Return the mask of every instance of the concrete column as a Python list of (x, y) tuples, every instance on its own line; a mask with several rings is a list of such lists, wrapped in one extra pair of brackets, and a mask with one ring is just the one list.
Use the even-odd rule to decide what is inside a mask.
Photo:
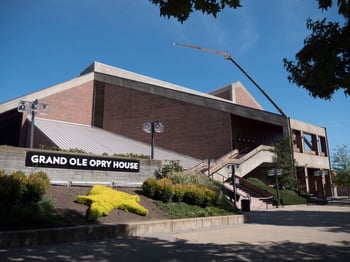
[(311, 193), (308, 191), (310, 191), (309, 187), (309, 183), (308, 172), (307, 166), (304, 166), (304, 174), (305, 178), (306, 192), (307, 194)]

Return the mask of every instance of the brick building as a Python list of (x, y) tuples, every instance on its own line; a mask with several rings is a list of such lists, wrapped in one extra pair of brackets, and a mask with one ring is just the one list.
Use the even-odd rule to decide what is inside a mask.
[(150, 135), (141, 129), (146, 121), (159, 121), (165, 126), (165, 132), (155, 134), (155, 158), (163, 160), (179, 160), (182, 165), (187, 168), (203, 167), (203, 160), (211, 159), (212, 168), (209, 172), (224, 176), (228, 171), (227, 166), (234, 165), (239, 168), (237, 174), (243, 178), (249, 176), (266, 177), (266, 170), (272, 167), (273, 155), (271, 148), (285, 137), (292, 137), (293, 147), (293, 157), (300, 188), (306, 192), (319, 195), (323, 194), (331, 195), (331, 179), (329, 175), (330, 165), (326, 129), (318, 126), (291, 119), (285, 116), (265, 111), (239, 81), (207, 94), (96, 62), (82, 72), (79, 77), (7, 102), (0, 105), (0, 145), (9, 145), (19, 147), (29, 147), (31, 115), (19, 113), (17, 108), (20, 101), (33, 101), (37, 99), (42, 103), (48, 104), (49, 110), (43, 114), (37, 113), (35, 118), (34, 147), (41, 145), (56, 146), (64, 149), (77, 148), (97, 154), (129, 153), (150, 154)]

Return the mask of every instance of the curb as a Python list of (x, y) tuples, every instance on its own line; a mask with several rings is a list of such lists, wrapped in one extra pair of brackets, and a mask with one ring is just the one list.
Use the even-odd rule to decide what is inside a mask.
[(162, 233), (174, 233), (194, 231), (231, 226), (244, 223), (246, 219), (245, 219), (244, 215), (232, 215), (230, 216), (221, 216), (196, 218), (165, 220), (124, 224), (111, 224), (79, 226), (31, 230), (0, 232), (0, 248), (32, 247), (38, 245), (63, 243), (70, 242), (96, 240), (101, 240), (118, 237), (137, 236), (144, 236)]

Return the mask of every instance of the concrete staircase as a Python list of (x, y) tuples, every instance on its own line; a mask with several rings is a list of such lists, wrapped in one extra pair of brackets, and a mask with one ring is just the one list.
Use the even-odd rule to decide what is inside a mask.
[(188, 171), (200, 172), (217, 181), (223, 184), (227, 190), (233, 192), (233, 185), (227, 182), (232, 179), (232, 166), (239, 166), (239, 169), (235, 171), (235, 178), (241, 182), (236, 186), (239, 199), (236, 204), (238, 208), (242, 209), (242, 200), (250, 200), (250, 210), (261, 210), (273, 208), (272, 201), (272, 194), (264, 191), (247, 181), (243, 177), (264, 163), (272, 163), (274, 154), (272, 146), (261, 145), (245, 154), (241, 154), (238, 150), (234, 150), (215, 161), (203, 162), (192, 168)]
[[(246, 191), (238, 187), (236, 188), (237, 190), (237, 195), (239, 196), (239, 200), (237, 200), (236, 204), (237, 208), (241, 209), (242, 211), (242, 199), (251, 201), (250, 202), (250, 210), (254, 211), (259, 210), (263, 210), (270, 209), (274, 208), (271, 201), (271, 197), (255, 197), (251, 195)], [(228, 183), (224, 183), (225, 188), (226, 188), (232, 192), (233, 192), (233, 187), (232, 185)]]

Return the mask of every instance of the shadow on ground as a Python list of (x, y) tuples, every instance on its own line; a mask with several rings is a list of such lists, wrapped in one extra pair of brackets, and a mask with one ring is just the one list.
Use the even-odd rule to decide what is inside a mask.
[[(327, 230), (331, 232), (339, 232), (350, 233), (350, 212), (346, 212), (347, 209), (343, 211), (327, 211), (327, 206), (324, 206), (324, 209), (320, 211), (314, 210), (290, 210), (281, 208), (272, 212), (260, 211), (254, 211), (245, 213), (246, 218), (248, 223), (256, 224), (284, 226), (294, 226), (317, 227), (323, 227)], [(348, 201), (337, 206), (349, 206), (350, 202)], [(335, 206), (334, 202), (331, 206)]]
[(225, 245), (209, 244), (195, 244), (180, 240), (174, 241), (168, 241), (155, 238), (141, 238), (132, 237), (128, 238), (118, 238), (107, 241), (78, 242), (67, 244), (42, 246), (33, 248), (21, 249), (0, 250), (0, 261), (30, 261), (34, 260), (47, 261), (139, 261), (307, 261), (349, 261), (350, 255), (350, 242), (344, 243), (339, 243), (339, 246), (330, 246), (316, 243), (306, 244), (287, 242), (278, 243), (274, 242), (262, 243), (259, 245), (244, 243)]

